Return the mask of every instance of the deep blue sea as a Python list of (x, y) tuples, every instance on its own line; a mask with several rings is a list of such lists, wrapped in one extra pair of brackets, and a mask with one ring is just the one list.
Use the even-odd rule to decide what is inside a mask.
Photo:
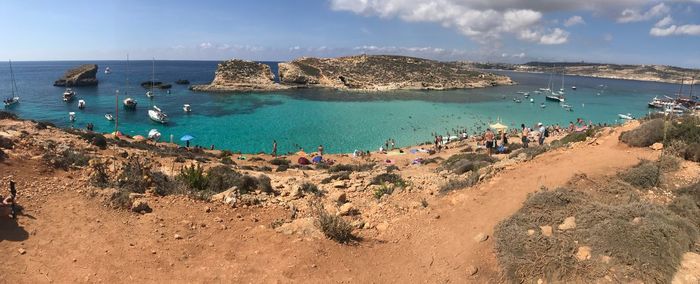
[[(522, 124), (532, 125), (538, 122), (567, 124), (578, 117), (598, 123), (619, 123), (617, 114), (627, 112), (639, 117), (648, 113), (647, 102), (653, 97), (673, 94), (678, 91), (678, 85), (659, 83), (566, 76), (564, 80), (568, 104), (574, 107), (574, 112), (565, 111), (556, 103), (547, 102), (547, 108), (540, 108), (539, 104), (545, 101), (543, 95), (533, 95), (536, 103), (530, 103), (516, 91), (533, 91), (548, 84), (551, 74), (500, 72), (511, 77), (518, 85), (478, 89), (441, 91), (404, 91), (377, 93), (361, 93), (312, 89), (262, 93), (194, 93), (183, 86), (174, 84), (176, 79), (186, 79), (194, 84), (211, 82), (218, 62), (212, 61), (155, 61), (155, 80), (173, 84), (170, 95), (158, 89), (154, 99), (148, 100), (140, 83), (151, 79), (151, 61), (130, 61), (129, 69), (130, 88), (126, 84), (126, 61), (97, 61), (83, 62), (53, 61), (49, 62), (12, 62), (21, 102), (8, 110), (23, 118), (48, 121), (62, 127), (84, 128), (87, 123), (93, 123), (97, 132), (114, 132), (114, 124), (104, 118), (105, 113), (115, 113), (115, 90), (120, 90), (119, 109), (119, 130), (130, 135), (146, 135), (150, 129), (157, 129), (163, 133), (162, 140), (169, 140), (171, 133), (177, 140), (186, 133), (195, 136), (194, 144), (251, 153), (270, 150), (273, 138), (277, 140), (281, 152), (297, 150), (298, 145), (310, 151), (322, 143), (329, 153), (351, 152), (355, 149), (375, 150), (389, 138), (394, 138), (398, 146), (407, 146), (431, 140), (431, 134), (435, 132), (442, 134), (457, 128), (467, 128), (471, 132), (477, 130), (476, 126), (499, 120), (504, 124), (514, 126)], [(99, 86), (75, 88), (78, 97), (70, 103), (63, 102), (61, 96), (65, 89), (51, 86), (68, 69), (84, 63), (99, 64)], [(0, 67), (0, 96), (9, 96), (11, 82), (8, 62), (1, 62)], [(146, 111), (154, 104), (170, 115), (170, 123), (163, 125), (150, 121)], [(139, 101), (136, 111), (124, 111), (120, 105), (125, 93)], [(72, 111), (77, 113), (77, 120), (73, 125), (68, 121), (68, 113)], [(87, 107), (82, 111), (77, 108), (78, 99), (85, 99)], [(191, 104), (193, 111), (187, 115), (182, 109), (182, 104)], [(553, 76), (556, 89), (561, 86), (561, 76)], [(110, 67), (112, 73), (108, 75), (103, 72), (105, 67)], [(513, 98), (521, 98), (523, 103), (514, 103)], [(569, 89), (573, 83), (578, 87), (576, 91)]]

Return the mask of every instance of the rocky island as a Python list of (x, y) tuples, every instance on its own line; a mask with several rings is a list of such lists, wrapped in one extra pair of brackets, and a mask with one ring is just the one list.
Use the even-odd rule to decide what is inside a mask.
[(561, 73), (568, 75), (630, 80), (647, 81), (671, 83), (681, 83), (690, 84), (692, 80), (696, 85), (699, 81), (692, 79), (700, 76), (700, 70), (662, 65), (644, 65), (614, 64), (579, 62), (530, 62), (523, 64), (480, 63), (472, 63), (466, 64), (475, 68), (484, 69), (491, 69), (508, 70), (522, 72)]
[(210, 84), (200, 85), (193, 85), (189, 88), (194, 91), (222, 92), (243, 91), (266, 91), (284, 89), (285, 87), (275, 83), (273, 74), (269, 65), (257, 62), (234, 59), (220, 63), (217, 68), (214, 79)]
[(94, 64), (86, 64), (73, 68), (65, 72), (65, 74), (59, 79), (54, 82), (54, 86), (61, 87), (69, 87), (92, 86), (96, 86), (98, 82), (96, 75), (98, 69), (98, 65)]
[(289, 86), (321, 87), (345, 90), (374, 91), (407, 90), (438, 90), (474, 88), (514, 84), (509, 77), (481, 72), (455, 62), (442, 62), (431, 60), (404, 56), (382, 55), (360, 55), (335, 58), (317, 58), (305, 57), (286, 63), (279, 63), (279, 75), (281, 83)]

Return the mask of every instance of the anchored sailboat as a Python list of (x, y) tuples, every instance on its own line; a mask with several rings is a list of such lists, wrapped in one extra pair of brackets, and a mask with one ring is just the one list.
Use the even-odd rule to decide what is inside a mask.
[(11, 96), (3, 100), (3, 103), (5, 107), (10, 107), (18, 103), (19, 103), (20, 98), (19, 97), (18, 91), (12, 67), (12, 63), (10, 59), (9, 63), (11, 79)]

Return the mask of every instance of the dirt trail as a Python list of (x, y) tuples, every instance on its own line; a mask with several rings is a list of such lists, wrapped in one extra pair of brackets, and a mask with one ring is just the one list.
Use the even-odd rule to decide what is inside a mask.
[[(483, 242), (474, 241), (474, 236), (481, 232), (491, 236), (495, 225), (518, 209), (528, 194), (544, 186), (551, 188), (563, 185), (578, 172), (591, 176), (611, 174), (620, 169), (631, 166), (641, 158), (652, 158), (656, 154), (649, 150), (628, 148), (617, 141), (622, 128), (617, 128), (615, 132), (598, 139), (599, 145), (588, 145), (546, 153), (529, 162), (506, 169), (490, 180), (473, 188), (454, 193), (431, 203), (426, 210), (394, 220), (377, 238), (364, 240), (355, 246), (342, 246), (327, 240), (304, 239), (275, 233), (266, 227), (273, 220), (288, 213), (278, 209), (243, 209), (233, 210), (217, 205), (194, 201), (181, 197), (162, 197), (152, 204), (154, 214), (137, 215), (105, 208), (98, 203), (69, 188), (58, 188), (49, 192), (37, 192), (30, 188), (32, 182), (41, 182), (44, 177), (38, 172), (35, 160), (0, 165), (2, 172), (14, 171), (14, 177), (29, 197), (22, 200), (32, 218), (22, 217), (17, 228), (4, 222), (0, 226), (0, 254), (4, 255), (0, 270), (1, 282), (130, 282), (138, 279), (147, 282), (362, 282), (384, 283), (389, 282), (501, 282), (491, 237)], [(471, 277), (465, 272), (468, 265), (478, 266), (479, 272)], [(27, 251), (20, 255), (19, 248)]]

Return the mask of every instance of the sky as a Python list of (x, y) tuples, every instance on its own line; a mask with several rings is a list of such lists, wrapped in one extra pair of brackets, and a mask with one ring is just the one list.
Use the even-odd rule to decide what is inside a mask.
[(578, 61), (635, 64), (659, 64), (700, 68), (700, 0), (647, 1), (643, 0), (332, 0), (271, 0), (241, 1), (207, 0), (192, 1), (176, 0), (69, 0), (57, 2), (50, 0), (2, 0), (0, 4), (0, 24), (3, 28), (3, 41), (0, 45), (0, 58), (18, 60), (120, 60), (129, 54), (132, 59), (209, 60), (239, 59), (282, 61), (304, 56), (332, 57), (361, 54), (399, 54), (441, 60), (458, 60), (518, 63), (536, 60), (547, 61)]

